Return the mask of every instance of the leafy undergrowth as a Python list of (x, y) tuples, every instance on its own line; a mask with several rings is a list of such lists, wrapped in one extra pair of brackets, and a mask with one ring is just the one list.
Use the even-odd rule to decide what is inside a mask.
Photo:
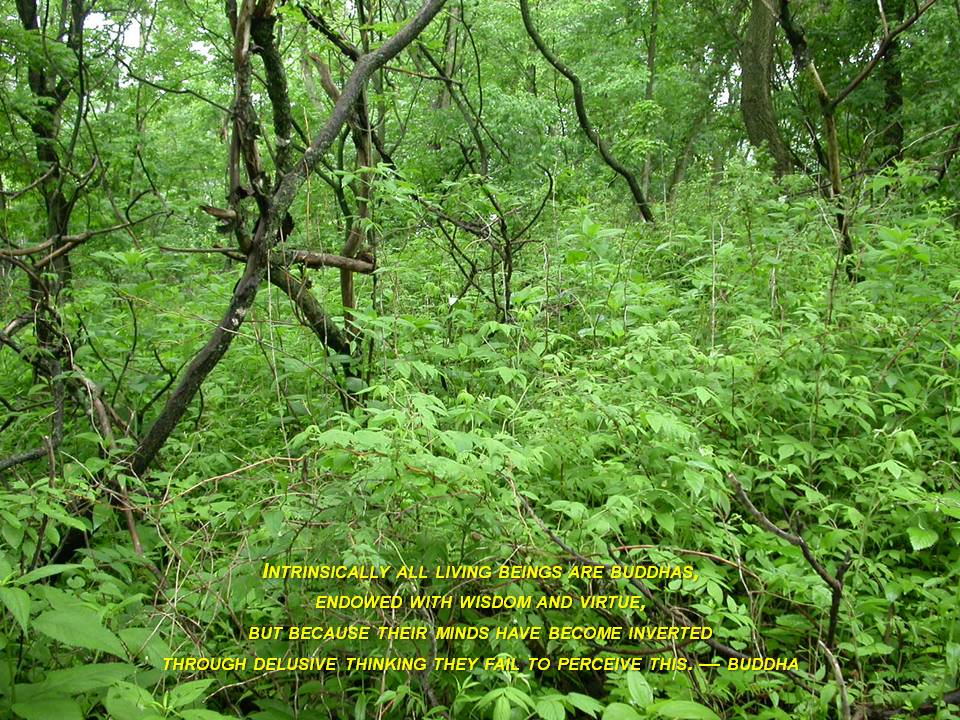
[[(0, 500), (0, 595), (6, 618), (0, 641), (0, 714), (28, 718), (208, 718), (239, 715), (260, 720), (341, 717), (538, 717), (815, 718), (829, 716), (840, 688), (818, 643), (828, 632), (832, 593), (800, 548), (766, 530), (733, 493), (732, 473), (761, 513), (783, 530), (802, 535), (813, 557), (833, 577), (849, 557), (837, 619), (836, 653), (854, 673), (845, 680), (850, 702), (902, 708), (935, 701), (956, 686), (960, 669), (960, 557), (958, 272), (960, 239), (939, 205), (918, 205), (903, 178), (884, 178), (882, 207), (862, 203), (854, 222), (863, 282), (850, 285), (836, 265), (831, 214), (817, 199), (766, 197), (762, 179), (745, 177), (755, 201), (723, 216), (699, 203), (695, 186), (674, 223), (621, 230), (594, 207), (554, 217), (548, 262), (529, 251), (515, 278), (513, 322), (494, 322), (490, 308), (431, 271), (445, 258), (393, 247), (379, 276), (379, 302), (356, 319), (374, 345), (373, 363), (353, 387), (363, 402), (345, 413), (335, 393), (336, 366), (289, 317), (285, 303), (265, 293), (238, 340), (145, 485), (128, 485), (146, 554), (135, 556), (121, 516), (96, 488), (130, 482), (121, 468), (98, 457), (98, 436), (77, 431), (63, 442), (72, 459), (52, 478), (10, 482)], [(377, 614), (334, 615), (312, 610), (312, 585), (260, 580), (263, 562), (382, 565), (565, 564), (577, 561), (696, 565), (698, 580), (648, 583), (659, 601), (714, 629), (716, 641), (748, 655), (798, 658), (798, 674), (724, 671), (571, 675), (554, 672), (263, 674), (224, 672), (194, 677), (162, 672), (164, 656), (310, 655), (316, 644), (247, 640), (249, 626), (382, 622)], [(153, 401), (205, 333), (236, 276), (235, 270), (147, 251), (105, 252), (91, 261), (126, 269), (122, 286), (101, 275), (78, 278), (74, 315), (102, 330), (77, 350), (90, 362), (130, 346), (130, 303), (139, 307), (138, 348), (122, 369), (105, 362), (96, 381), (111, 386), (109, 367), (128, 376), (139, 397), (120, 398), (135, 431), (157, 410)], [(366, 643), (369, 655), (590, 655), (590, 643), (492, 640), (433, 646), (428, 642)], [(568, 580), (464, 583), (437, 579), (390, 589), (408, 593), (563, 593)], [(405, 611), (394, 623), (494, 625), (506, 619), (457, 610)], [(516, 613), (518, 625), (607, 624), (594, 610)], [(37, 564), (73, 528), (89, 531), (91, 541), (64, 564)], [(185, 299), (171, 280), (186, 264), (205, 268), (208, 282)], [(22, 366), (0, 354), (0, 395), (30, 384)], [(42, 434), (46, 416), (21, 415), (0, 441), (6, 453), (14, 435)], [(355, 642), (325, 644), (324, 655), (355, 655)], [(684, 649), (705, 663), (715, 651), (696, 643)], [(636, 588), (613, 582), (598, 589), (635, 594)], [(731, 190), (720, 187), (717, 201), (735, 207)]]

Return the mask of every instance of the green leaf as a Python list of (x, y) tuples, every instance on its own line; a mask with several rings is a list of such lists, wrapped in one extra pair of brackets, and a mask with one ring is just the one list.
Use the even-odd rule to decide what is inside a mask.
[(493, 720), (510, 720), (511, 714), (511, 708), (509, 700), (506, 697), (502, 696), (496, 700), (493, 711)]
[(63, 698), (65, 699), (35, 699), (27, 702), (15, 703), (12, 707), (14, 713), (25, 720), (83, 720), (83, 713), (79, 704), (73, 699)]
[(114, 720), (152, 720), (161, 717), (154, 708), (155, 703), (149, 692), (129, 682), (121, 682), (110, 688), (104, 701), (104, 705)]
[(532, 710), (534, 706), (532, 699), (527, 694), (515, 687), (508, 686), (503, 689), (503, 694), (511, 703), (513, 705), (520, 707), (524, 706)]
[(544, 720), (565, 720), (566, 713), (563, 705), (559, 700), (554, 697), (538, 699), (535, 706), (537, 715)]
[(123, 663), (91, 663), (49, 672), (43, 682), (61, 692), (71, 694), (87, 692), (111, 686), (137, 672), (137, 667), (131, 664)]
[(629, 705), (622, 703), (611, 703), (604, 711), (602, 718), (605, 720), (641, 720), (641, 716)]
[(910, 527), (907, 531), (910, 541), (914, 551), (919, 551), (924, 550), (934, 545), (939, 538), (938, 533), (930, 528)]
[(716, 606), (721, 607), (723, 606), (723, 594), (722, 589), (719, 584), (711, 580), (706, 582), (706, 589), (707, 593), (714, 602)]
[(583, 694), (574, 692), (571, 692), (566, 695), (566, 699), (577, 709), (591, 717), (596, 717), (596, 713), (603, 709), (603, 705), (595, 699)]
[(35, 569), (16, 579), (17, 584), (28, 584), (37, 580), (52, 576), (74, 568), (79, 568), (81, 565), (73, 564), (52, 564)]
[(354, 720), (365, 720), (367, 713), (368, 696), (365, 693), (359, 696), (354, 708)]
[(203, 709), (193, 709), (191, 710), (185, 710), (180, 712), (181, 717), (185, 720), (235, 720), (235, 718), (231, 716), (227, 716), (211, 710)]
[(133, 655), (159, 669), (164, 666), (164, 658), (173, 656), (173, 652), (157, 633), (156, 629), (133, 627), (121, 629), (118, 634), (122, 641), (130, 650)]
[(631, 671), (627, 673), (627, 684), (630, 695), (634, 703), (642, 707), (648, 706), (653, 700), (653, 693), (650, 687), (642, 673), (637, 671)]
[(28, 629), (31, 601), (29, 594), (20, 588), (8, 587), (0, 587), (0, 601), (10, 612), (21, 627), (25, 635)]
[(658, 704), (651, 707), (648, 709), (663, 717), (672, 718), (679, 720), (720, 720), (719, 716), (708, 707), (692, 701), (673, 700)]
[(97, 651), (106, 652), (119, 657), (126, 657), (127, 653), (123, 645), (115, 634), (103, 626), (97, 614), (85, 608), (74, 608), (67, 610), (54, 610), (43, 613), (34, 620), (33, 625), (36, 630), (61, 643), (73, 647), (79, 647)]
[(701, 386), (694, 387), (694, 391), (701, 405), (705, 405), (709, 402), (714, 398), (714, 395), (708, 388)]
[(198, 699), (213, 682), (213, 678), (188, 682), (178, 685), (171, 690), (169, 696), (169, 706), (173, 708), (178, 708), (188, 704)]

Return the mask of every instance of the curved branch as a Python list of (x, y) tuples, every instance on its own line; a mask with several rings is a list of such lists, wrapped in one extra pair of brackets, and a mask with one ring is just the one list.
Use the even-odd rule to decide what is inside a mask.
[(301, 159), (283, 178), (273, 197), (273, 204), (264, 222), (260, 223), (254, 243), (264, 244), (276, 236), (283, 218), (300, 188), (319, 163), (347, 120), (367, 81), (373, 73), (396, 56), (420, 34), (445, 5), (446, 0), (428, 0), (410, 22), (377, 49), (360, 57), (353, 71), (341, 90), (341, 94), (329, 118)]
[(527, 33), (545, 59), (562, 75), (569, 81), (573, 89), (575, 109), (581, 129), (597, 148), (606, 164), (626, 181), (643, 218), (648, 222), (654, 222), (652, 212), (635, 175), (616, 159), (591, 123), (586, 109), (581, 80), (575, 73), (554, 55), (546, 45), (533, 23), (529, 6), (529, 0), (519, 0), (523, 22)]
[(928, 0), (916, 8), (914, 14), (897, 27), (886, 32), (875, 53), (858, 74), (846, 87), (835, 96), (831, 102), (831, 107), (835, 108), (861, 84), (871, 73), (883, 57), (892, 42), (901, 34), (911, 27), (937, 0)]
[(325, 346), (337, 354), (347, 356), (351, 354), (350, 345), (339, 328), (327, 315), (306, 284), (293, 276), (286, 267), (273, 261), (270, 267), (270, 282), (284, 292), (296, 306), (302, 317), (302, 321), (309, 327)]
[(216, 102), (189, 88), (183, 88), (181, 89), (168, 87), (152, 81), (142, 76), (136, 74), (130, 66), (119, 55), (115, 58), (118, 63), (124, 67), (130, 77), (138, 82), (149, 86), (157, 90), (167, 93), (192, 96), (203, 102), (221, 110), (222, 112), (230, 113), (230, 109), (222, 104)]
[(365, 260), (363, 254), (356, 258), (318, 252), (298, 250), (291, 250), (280, 253), (284, 265), (300, 265), (314, 269), (329, 267), (333, 267), (362, 274), (372, 274), (375, 269), (374, 263)]
[(826, 642), (826, 648), (832, 648), (835, 638), (838, 624), (839, 606), (844, 587), (843, 580), (852, 560), (852, 554), (849, 550), (835, 574), (831, 574), (815, 556), (802, 535), (788, 532), (778, 527), (761, 511), (753, 504), (742, 485), (731, 471), (727, 476), (737, 498), (743, 504), (764, 530), (789, 543), (800, 548), (805, 560), (830, 589), (832, 598)]
[(304, 4), (298, 2), (297, 6), (310, 26), (317, 30), (329, 40), (346, 56), (353, 60), (358, 60), (361, 55), (361, 51), (346, 38), (331, 27), (322, 16), (316, 13)]

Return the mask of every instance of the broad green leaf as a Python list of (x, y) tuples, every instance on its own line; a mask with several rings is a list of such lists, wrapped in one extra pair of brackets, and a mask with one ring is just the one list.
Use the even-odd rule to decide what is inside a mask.
[(128, 682), (119, 682), (108, 690), (104, 705), (114, 720), (152, 720), (161, 717), (155, 708), (155, 703), (150, 693), (136, 685)]
[(93, 663), (57, 670), (49, 671), (43, 683), (65, 693), (81, 693), (111, 686), (135, 673), (138, 669), (135, 665), (124, 663)]
[(694, 387), (694, 391), (701, 405), (705, 405), (714, 398), (714, 395), (708, 388), (701, 386)]
[(566, 695), (567, 701), (577, 709), (591, 717), (596, 717), (596, 714), (603, 709), (603, 705), (592, 697), (576, 692), (571, 692)]
[(645, 707), (653, 701), (653, 693), (647, 681), (641, 672), (637, 671), (629, 671), (627, 674), (627, 685), (632, 701), (641, 707)]
[(938, 533), (930, 528), (909, 527), (907, 531), (911, 545), (915, 551), (919, 551), (927, 549), (934, 545), (939, 538)]
[(169, 705), (173, 708), (178, 708), (188, 704), (196, 700), (201, 697), (208, 687), (213, 683), (213, 679), (203, 679), (180, 684), (173, 688), (169, 694)]
[(164, 658), (174, 656), (172, 651), (157, 631), (147, 628), (132, 627), (120, 630), (118, 634), (124, 644), (128, 647), (135, 658), (141, 659), (157, 668), (162, 668), (164, 664)]
[(19, 584), (28, 584), (44, 578), (52, 576), (81, 566), (76, 564), (52, 564), (37, 568), (14, 580)]
[(696, 702), (679, 700), (672, 700), (652, 706), (648, 709), (663, 717), (679, 720), (720, 720), (719, 716), (709, 708)]
[(563, 704), (557, 699), (552, 697), (550, 698), (542, 698), (537, 701), (535, 707), (537, 715), (543, 720), (565, 720), (566, 713)]
[(529, 695), (515, 687), (509, 686), (503, 688), (503, 696), (510, 700), (512, 705), (529, 707), (529, 709), (533, 709), (534, 705)]
[(18, 622), (25, 635), (28, 629), (31, 601), (29, 594), (25, 591), (19, 588), (11, 587), (0, 587), (0, 601), (9, 611), (14, 618)]
[(126, 650), (117, 636), (103, 625), (95, 612), (84, 608), (74, 608), (67, 610), (51, 610), (40, 615), (33, 622), (33, 626), (36, 630), (61, 643), (73, 647), (79, 647), (111, 654), (120, 657), (127, 657)]
[(75, 700), (68, 698), (61, 699), (35, 699), (25, 702), (16, 703), (11, 707), (17, 716), (26, 720), (83, 720), (83, 714), (81, 706)]
[(707, 593), (717, 606), (719, 607), (723, 605), (723, 592), (719, 584), (709, 579), (706, 584)]
[(641, 720), (641, 716), (629, 705), (622, 703), (612, 703), (606, 707), (603, 713), (602, 720)]

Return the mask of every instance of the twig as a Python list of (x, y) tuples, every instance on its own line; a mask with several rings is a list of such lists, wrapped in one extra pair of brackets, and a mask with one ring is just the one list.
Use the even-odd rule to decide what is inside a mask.
[(818, 644), (824, 651), (829, 661), (835, 678), (839, 688), (841, 705), (842, 720), (851, 720), (851, 713), (847, 691), (840, 666), (835, 656), (828, 646), (822, 641), (818, 640)]
[(125, 68), (130, 77), (137, 81), (164, 92), (183, 95), (190, 95), (200, 100), (229, 114), (231, 109), (212, 100), (189, 88), (181, 89), (168, 87), (138, 75), (134, 71), (124, 60), (117, 56), (116, 61)]
[(0, 190), (0, 196), (4, 196), (11, 201), (17, 199), (44, 182), (59, 166), (53, 163), (50, 168), (45, 173), (35, 180), (20, 190), (16, 191), (12, 191)]

